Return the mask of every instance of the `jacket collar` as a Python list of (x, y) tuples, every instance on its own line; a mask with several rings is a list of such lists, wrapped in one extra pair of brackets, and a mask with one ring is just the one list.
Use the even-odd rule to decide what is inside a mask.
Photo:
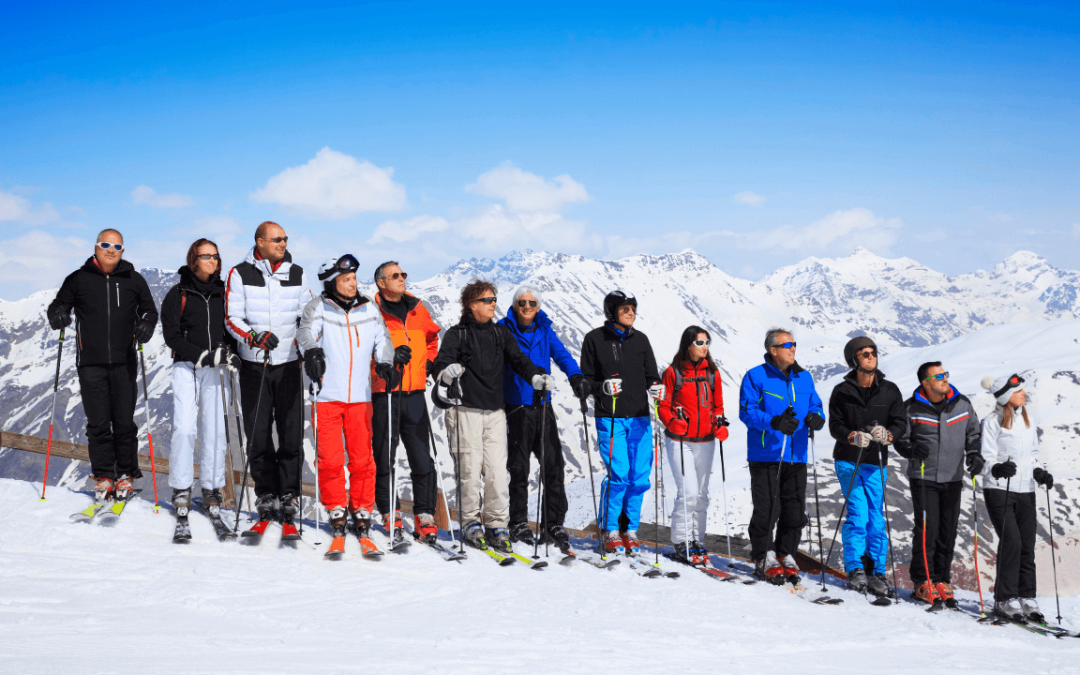
[[(772, 357), (767, 353), (764, 355), (765, 367), (770, 368), (783, 378), (787, 376), (778, 367), (774, 365)], [(793, 363), (790, 369), (790, 373), (794, 375), (804, 371), (797, 361)]]
[[(507, 314), (505, 318), (499, 322), (506, 326), (516, 335), (520, 335), (525, 332), (518, 322), (512, 308), (507, 310)], [(532, 325), (538, 332), (551, 326), (551, 321), (543, 310), (539, 309)]]
[(494, 320), (486, 323), (480, 323), (474, 318), (471, 312), (463, 315), (459, 321), (459, 325), (463, 327), (474, 327), (482, 329), (486, 329), (496, 325)]
[[(106, 274), (102, 269), (94, 256), (90, 256), (83, 266), (82, 270), (101, 276), (106, 276)], [(126, 260), (121, 259), (118, 264), (115, 270), (107, 276), (127, 275), (134, 270), (133, 264)]]
[(259, 255), (255, 246), (253, 246), (245, 258), (245, 261), (262, 270), (265, 274), (270, 275), (280, 274), (288, 276), (292, 262), (292, 255), (287, 249), (282, 260), (277, 266), (273, 266), (266, 260)]
[(613, 322), (606, 321), (603, 327), (608, 336), (617, 340), (622, 341), (630, 337), (636, 333), (636, 329), (632, 326), (624, 331), (621, 329), (616, 327)]
[(325, 303), (331, 304), (341, 309), (347, 313), (356, 308), (370, 302), (369, 298), (358, 292), (357, 297), (349, 301), (345, 301), (324, 291), (321, 295)]
[(190, 269), (186, 264), (177, 271), (180, 278), (179, 285), (184, 290), (188, 290), (205, 295), (212, 295), (223, 293), (225, 288), (224, 283), (219, 276), (213, 277), (207, 282), (201, 282)]
[[(419, 298), (407, 292), (403, 294), (401, 301), (405, 303), (406, 307), (409, 312), (413, 311), (420, 302)], [(374, 294), (374, 300), (381, 308), (383, 302), (385, 299), (379, 291)]]
[[(913, 398), (917, 401), (928, 406), (932, 406), (935, 404), (932, 403), (923, 395), (921, 386), (914, 391)], [(958, 391), (954, 386), (950, 384), (950, 392), (946, 399), (946, 401), (950, 403), (961, 394)]]

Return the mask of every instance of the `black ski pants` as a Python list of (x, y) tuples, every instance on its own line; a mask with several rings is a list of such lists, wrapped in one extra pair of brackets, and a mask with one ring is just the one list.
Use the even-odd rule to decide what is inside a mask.
[(1002, 601), (1014, 598), (1034, 598), (1036, 594), (1036, 575), (1035, 552), (1037, 516), (1036, 503), (1036, 493), (1009, 493), (1006, 504), (1006, 491), (998, 489), (984, 489), (984, 497), (989, 515), (999, 540), (995, 589), (995, 600)]
[[(508, 440), (507, 467), (510, 476), (509, 493), (509, 521), (511, 525), (529, 522), (528, 495), (530, 471), (530, 455), (536, 455), (539, 464), (541, 456), (541, 406), (509, 406), (505, 407)], [(550, 404), (546, 408), (546, 420), (544, 432), (544, 508), (542, 516), (542, 525), (563, 525), (568, 507), (564, 484), (565, 462), (563, 450), (560, 442), (555, 414)]]
[(910, 484), (914, 513), (914, 524), (912, 547), (912, 559), (909, 569), (910, 578), (916, 586), (927, 580), (927, 571), (924, 564), (923, 551), (923, 509), (926, 513), (926, 546), (925, 555), (930, 567), (929, 580), (933, 583), (951, 583), (951, 571), (961, 507), (963, 481), (943, 483), (912, 478)]
[[(300, 496), (302, 449), (301, 392), (302, 381), (298, 360), (270, 366), (243, 360), (240, 372), (241, 401), (246, 435), (250, 439), (251, 455), (249, 459), (256, 497), (267, 495), (280, 496), (286, 493)], [(275, 426), (277, 433), (277, 449), (273, 435)], [(263, 382), (260, 401), (260, 382)]]
[(92, 477), (116, 479), (124, 474), (137, 479), (142, 476), (138, 463), (138, 426), (133, 419), (138, 395), (137, 380), (137, 363), (133, 360), (124, 364), (78, 366), (78, 373), (84, 410), (87, 421), (88, 450)]
[[(769, 550), (774, 550), (778, 557), (796, 553), (804, 528), (808, 522), (805, 511), (805, 502), (807, 478), (807, 467), (805, 463), (785, 463), (781, 466), (776, 462), (751, 462), (749, 464), (753, 510), (747, 533), (751, 542), (751, 557), (755, 562), (764, 559)], [(772, 532), (775, 526), (775, 538)]]
[(415, 514), (424, 513), (434, 515), (436, 502), (437, 479), (435, 465), (429, 449), (429, 432), (430, 424), (424, 391), (392, 393), (393, 400), (391, 412), (393, 439), (388, 438), (390, 431), (386, 393), (373, 393), (372, 447), (376, 468), (375, 503), (380, 513), (388, 515), (390, 507), (390, 468), (395, 460), (399, 440), (404, 445), (409, 464), (414, 503), (413, 509)]

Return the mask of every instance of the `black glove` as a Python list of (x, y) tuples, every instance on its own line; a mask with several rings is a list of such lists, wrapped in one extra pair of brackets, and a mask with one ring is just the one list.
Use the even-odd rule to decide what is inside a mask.
[(772, 418), (771, 423), (772, 428), (786, 435), (793, 435), (798, 428), (799, 423), (794, 414), (793, 408), (789, 406), (787, 410), (782, 414)]
[(143, 320), (141, 320), (136, 323), (134, 331), (134, 338), (138, 343), (143, 344), (147, 343), (153, 336), (155, 326), (154, 322)]
[(411, 348), (405, 345), (395, 347), (393, 361), (394, 365), (403, 365), (408, 364), (411, 360)]
[(967, 470), (971, 476), (979, 475), (982, 471), (985, 465), (985, 460), (979, 453), (971, 453), (966, 456), (966, 466)]
[(59, 307), (52, 309), (46, 314), (50, 325), (53, 330), (60, 330), (70, 325), (72, 321), (70, 314), (70, 310), (65, 310)]
[(916, 461), (924, 461), (930, 456), (929, 448), (920, 444), (911, 445), (910, 454), (910, 459)]
[(248, 343), (250, 347), (267, 351), (273, 351), (279, 345), (279, 339), (272, 332), (266, 331), (253, 333), (249, 338)]
[(725, 415), (717, 415), (714, 419), (714, 423), (717, 428), (725, 427), (729, 427), (729, 422)]
[(1047, 490), (1052, 489), (1054, 485), (1053, 476), (1048, 472), (1041, 468), (1035, 468), (1033, 471), (1033, 477), (1037, 484), (1044, 486)]
[(581, 375), (575, 375), (569, 378), (571, 388), (575, 395), (579, 400), (584, 401), (591, 395), (591, 384)]
[(321, 382), (326, 369), (326, 364), (324, 352), (321, 348), (317, 348), (308, 349), (304, 354), (304, 365), (305, 371), (310, 379), (315, 382)]
[(205, 350), (201, 354), (194, 364), (195, 368), (214, 367), (214, 352), (209, 350)]
[(991, 470), (991, 474), (995, 479), (1010, 478), (1016, 475), (1016, 464), (1010, 460), (1003, 463), (999, 463), (994, 465)]
[(401, 380), (400, 373), (390, 364), (379, 362), (374, 367), (376, 374), (386, 382), (386, 390), (389, 392), (397, 387)]
[(820, 430), (824, 427), (825, 421), (823, 417), (815, 412), (810, 412), (803, 420), (804, 424), (810, 429), (816, 432)]

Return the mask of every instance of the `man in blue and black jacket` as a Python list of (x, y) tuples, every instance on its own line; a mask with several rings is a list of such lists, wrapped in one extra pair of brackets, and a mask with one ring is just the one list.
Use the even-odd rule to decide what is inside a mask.
[(805, 507), (807, 450), (809, 430), (819, 431), (824, 425), (823, 405), (815, 389), (812, 374), (799, 366), (795, 360), (796, 344), (790, 330), (772, 327), (765, 335), (765, 363), (748, 371), (741, 382), (739, 419), (748, 427), (747, 444), (753, 511), (748, 530), (756, 575), (778, 585), (787, 580), (797, 583), (799, 570), (793, 557), (806, 524)]
[[(563, 550), (569, 547), (569, 535), (562, 526), (568, 506), (564, 486), (565, 462), (550, 394), (535, 391), (532, 385), (507, 366), (504, 370), (504, 390), (508, 440), (507, 468), (509, 473), (510, 535), (512, 540), (531, 544), (535, 541), (528, 523), (528, 483), (531, 453), (543, 462), (543, 511), (539, 534), (547, 537)], [(542, 293), (532, 286), (522, 286), (514, 294), (511, 308), (499, 323), (507, 327), (514, 336), (522, 352), (537, 366), (550, 373), (552, 359), (568, 377), (575, 396), (586, 398), (590, 390), (576, 363), (555, 332), (551, 320), (541, 307)], [(541, 426), (545, 437), (540, 440)], [(546, 410), (542, 423), (541, 410)]]

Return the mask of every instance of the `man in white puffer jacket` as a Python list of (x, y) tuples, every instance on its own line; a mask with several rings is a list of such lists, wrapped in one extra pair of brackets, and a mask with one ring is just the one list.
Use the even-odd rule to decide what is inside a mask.
[[(306, 371), (317, 388), (316, 405), (318, 476), (321, 500), (330, 515), (330, 524), (335, 537), (344, 537), (347, 512), (351, 512), (358, 535), (367, 538), (375, 501), (375, 466), (372, 450), (372, 409), (371, 374), (373, 360), (375, 373), (386, 381), (390, 390), (398, 384), (401, 375), (393, 368), (394, 348), (379, 306), (358, 292), (355, 274), (359, 264), (354, 256), (347, 254), (323, 264), (319, 276), (325, 291), (304, 306), (297, 339), (304, 353)], [(346, 494), (345, 454), (348, 453), (349, 487)]]
[[(286, 249), (288, 237), (278, 224), (268, 221), (258, 227), (255, 234), (255, 245), (244, 261), (229, 271), (226, 283), (226, 327), (238, 341), (241, 359), (240, 386), (245, 429), (251, 448), (249, 459), (261, 529), (277, 516), (289, 524), (298, 513), (301, 484), (302, 439), (301, 406), (302, 379), (295, 342), (298, 319), (302, 308), (312, 296), (306, 288), (304, 270), (293, 262)], [(279, 447), (275, 449), (272, 434), (276, 424)]]

